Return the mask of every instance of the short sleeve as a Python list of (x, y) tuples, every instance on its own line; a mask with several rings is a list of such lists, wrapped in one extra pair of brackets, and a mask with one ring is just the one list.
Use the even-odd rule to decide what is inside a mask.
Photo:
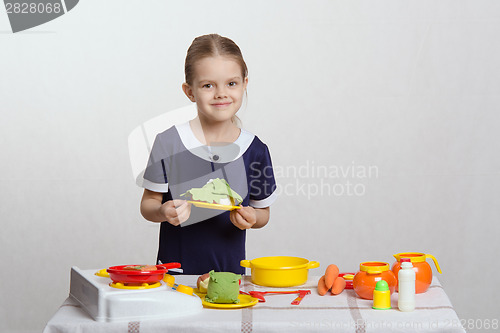
[(277, 198), (276, 191), (276, 184), (270, 154), (267, 147), (264, 143), (261, 154), (253, 161), (250, 164), (249, 198), (249, 205), (255, 208), (265, 208), (270, 206)]
[(152, 147), (150, 155), (147, 166), (144, 172), (144, 177), (143, 186), (144, 188), (155, 192), (164, 193), (168, 192), (168, 180), (167, 176), (168, 172), (168, 162), (169, 156), (159, 136), (157, 136)]

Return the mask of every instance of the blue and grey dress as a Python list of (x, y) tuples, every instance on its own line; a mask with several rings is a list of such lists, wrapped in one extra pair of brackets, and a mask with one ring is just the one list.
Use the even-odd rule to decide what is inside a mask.
[[(143, 187), (154, 192), (163, 193), (163, 202), (174, 199), (186, 199), (180, 195), (193, 188), (200, 188), (212, 179), (218, 178), (225, 179), (233, 190), (240, 194), (243, 199), (242, 205), (257, 208), (269, 207), (276, 199), (276, 185), (269, 151), (266, 145), (256, 136), (242, 129), (238, 139), (232, 143), (208, 146), (202, 144), (195, 136), (188, 123), (177, 125), (157, 135), (151, 151), (149, 162), (144, 174)], [(163, 263), (172, 262), (180, 262), (185, 274), (204, 274), (211, 270), (232, 272), (244, 275), (245, 269), (240, 266), (240, 261), (245, 259), (245, 247), (246, 231), (235, 227), (229, 219), (229, 212), (192, 206), (190, 218), (179, 226), (174, 226), (167, 222), (161, 223), (159, 239), (159, 246), (157, 260)]]

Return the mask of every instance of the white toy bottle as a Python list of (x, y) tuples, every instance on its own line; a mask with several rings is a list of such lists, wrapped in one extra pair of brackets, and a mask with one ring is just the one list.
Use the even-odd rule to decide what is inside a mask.
[(415, 273), (410, 258), (402, 258), (400, 262), (401, 262), (401, 268), (398, 274), (398, 307), (400, 311), (409, 312), (415, 310)]

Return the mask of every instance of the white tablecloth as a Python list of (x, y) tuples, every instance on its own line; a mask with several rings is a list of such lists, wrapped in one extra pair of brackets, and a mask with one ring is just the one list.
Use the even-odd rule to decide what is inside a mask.
[[(289, 304), (298, 296), (294, 295), (265, 295), (266, 302), (242, 309), (216, 309), (204, 308), (197, 316), (187, 316), (166, 320), (152, 320), (108, 323), (96, 322), (70, 298), (66, 299), (59, 309), (46, 325), (43, 333), (84, 332), (94, 333), (99, 332), (125, 332), (136, 333), (159, 332), (331, 332), (454, 332), (465, 332), (447, 296), (437, 278), (434, 277), (432, 284), (426, 293), (416, 295), (416, 310), (408, 313), (400, 312), (397, 308), (397, 292), (392, 295), (392, 310), (372, 310), (372, 301), (358, 298), (353, 290), (347, 290), (336, 296), (329, 295), (319, 296), (315, 290), (319, 276), (310, 276), (305, 285), (289, 288), (275, 288), (263, 287), (252, 284), (249, 276), (244, 276), (241, 290), (262, 290), (260, 291), (311, 289), (311, 294), (306, 296), (298, 306)], [(176, 277), (176, 283), (195, 287), (197, 276), (179, 276)]]

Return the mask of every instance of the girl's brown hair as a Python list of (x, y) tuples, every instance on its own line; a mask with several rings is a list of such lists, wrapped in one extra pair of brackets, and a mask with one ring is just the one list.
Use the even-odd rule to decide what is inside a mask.
[(247, 77), (248, 73), (247, 67), (242, 55), (240, 48), (230, 39), (226, 37), (223, 37), (217, 34), (210, 34), (196, 37), (187, 51), (187, 55), (185, 61), (185, 79), (187, 84), (192, 85), (194, 74), (194, 64), (201, 59), (208, 57), (218, 56), (218, 55), (231, 57), (240, 65), (243, 78)]

